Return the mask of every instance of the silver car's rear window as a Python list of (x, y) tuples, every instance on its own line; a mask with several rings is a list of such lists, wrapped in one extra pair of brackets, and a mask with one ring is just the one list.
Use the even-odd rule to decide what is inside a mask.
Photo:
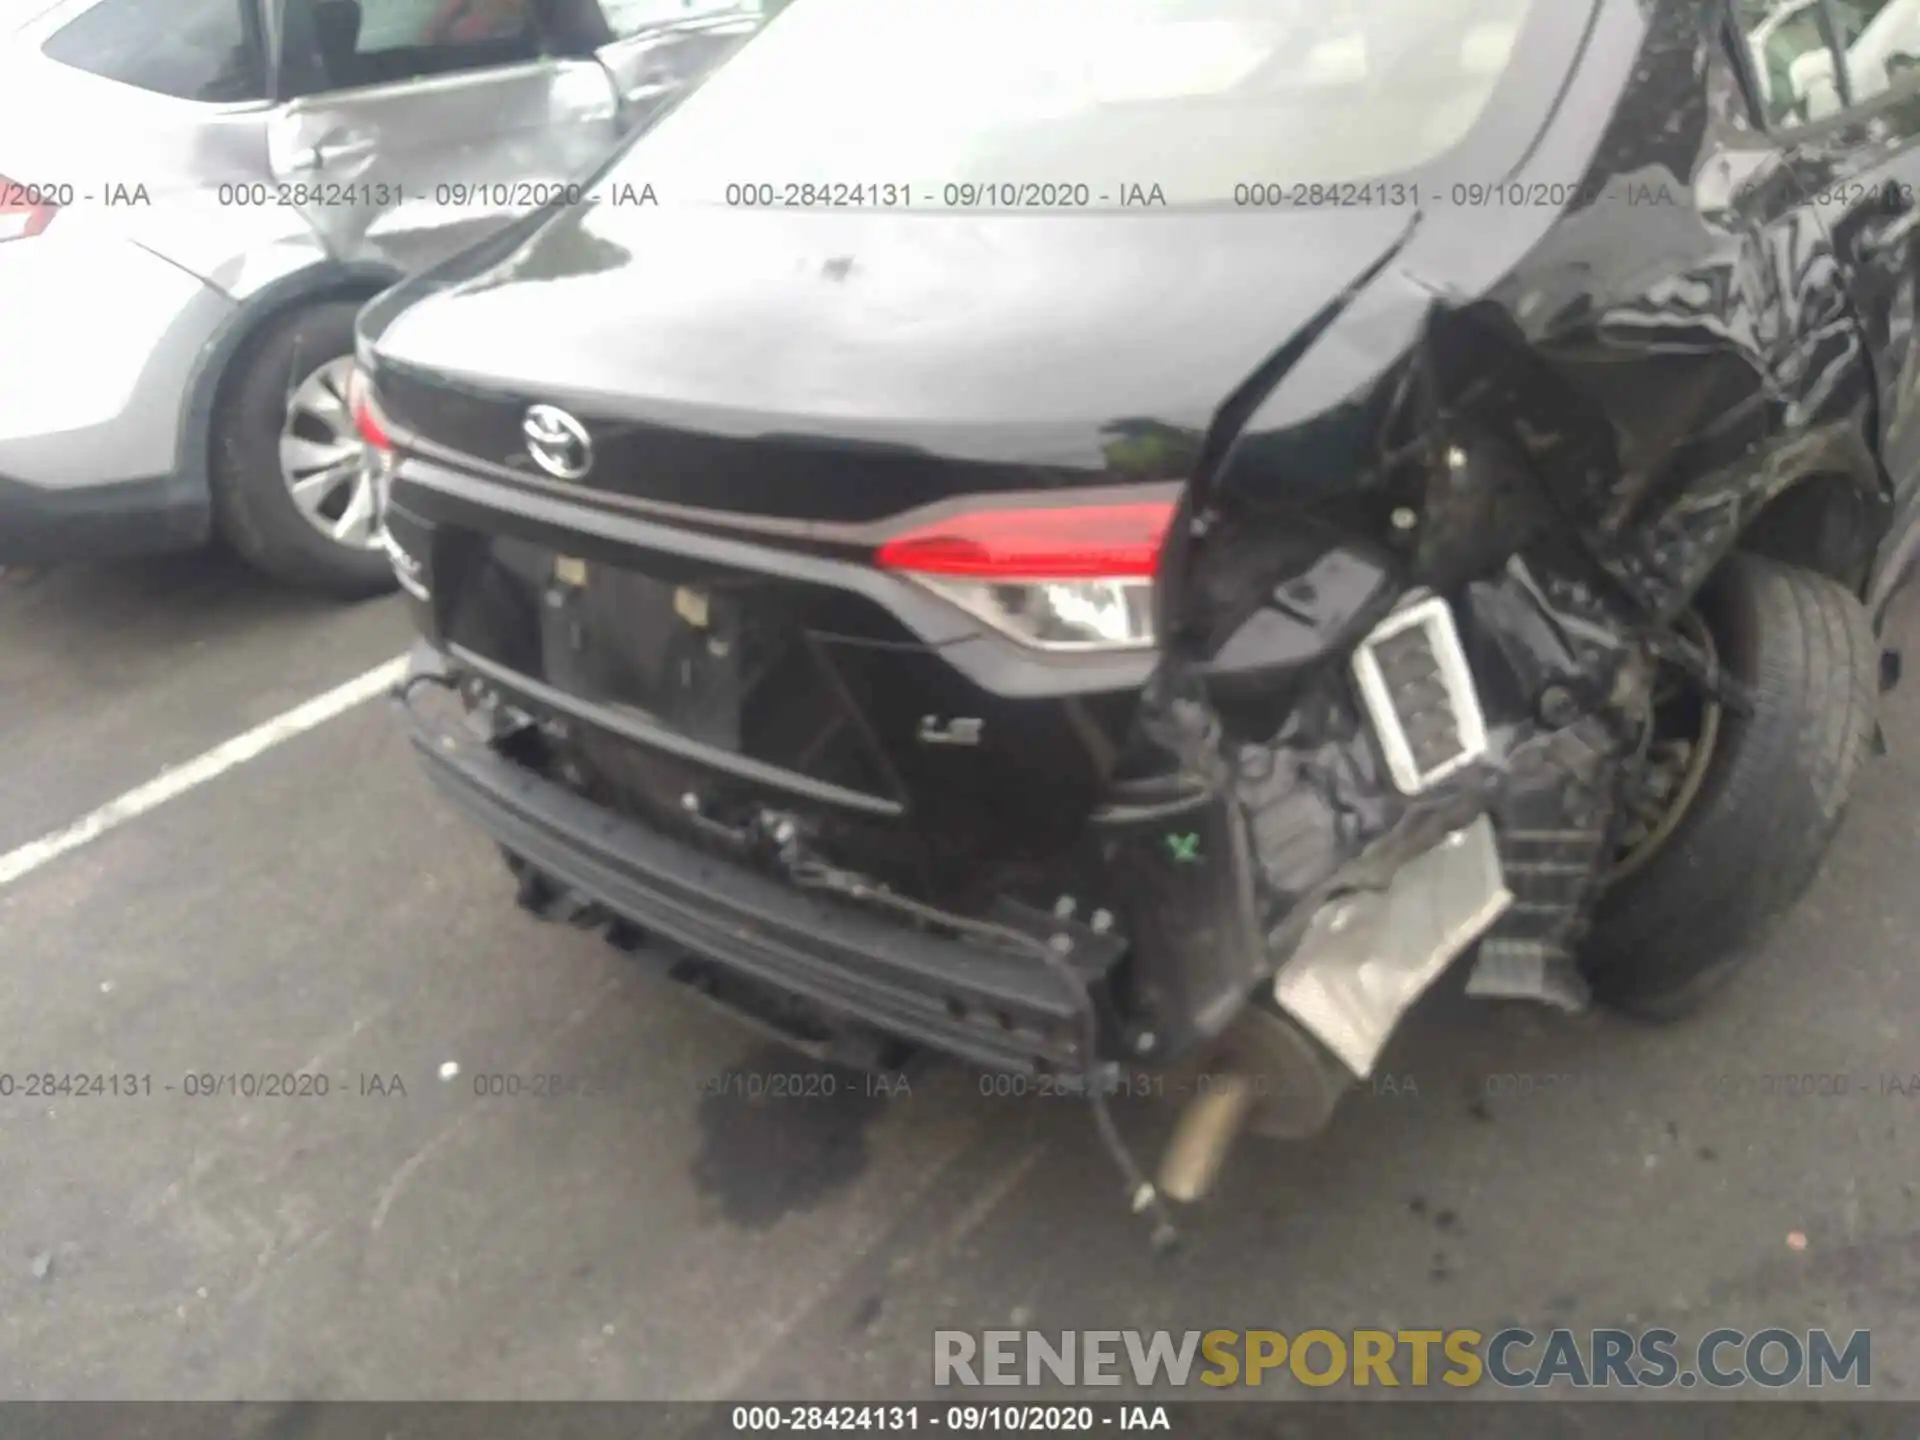
[(204, 103), (237, 103), (265, 98), (266, 80), (257, 27), (248, 20), (247, 0), (100, 0), (60, 28), (46, 41), (42, 52), (55, 61), (98, 76), (159, 94)]

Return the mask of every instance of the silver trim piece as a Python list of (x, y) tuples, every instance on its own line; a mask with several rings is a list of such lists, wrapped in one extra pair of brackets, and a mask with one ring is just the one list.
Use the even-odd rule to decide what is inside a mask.
[(430, 591), (421, 578), (424, 567), (395, 541), (390, 532), (383, 525), (378, 536), (378, 543), (389, 559), (397, 582), (404, 591), (415, 599), (425, 602), (431, 602)]
[[(1472, 677), (1448, 602), (1432, 595), (1396, 611), (1372, 631), (1355, 650), (1351, 667), (1395, 784), (1405, 795), (1419, 795), (1485, 756), (1488, 749), (1487, 731)], [(1460, 752), (1432, 769), (1421, 771), (1374, 650), (1383, 642), (1414, 628), (1425, 628), (1448, 698), (1460, 743)]]
[(1359, 1076), (1368, 1077), (1397, 1024), (1458, 954), (1482, 935), (1514, 899), (1505, 884), (1492, 822), (1484, 815), (1401, 868), (1385, 891), (1361, 892), (1329, 902), (1316, 912), (1298, 948), (1274, 979), (1275, 1001)]
[(865, 522), (797, 520), (660, 501), (599, 488), (563, 483), (537, 472), (490, 461), (428, 439), (399, 424), (382, 411), (381, 423), (399, 451), (415, 455), (428, 467), (476, 477), (510, 482), (520, 488), (670, 523), (679, 522), (706, 532), (742, 531), (756, 537), (790, 538), (870, 550), (905, 531), (991, 504), (995, 508), (1014, 509), (1167, 501), (1177, 503), (1185, 487), (1183, 482), (1147, 482), (1074, 488), (1069, 490), (992, 491), (953, 497)]

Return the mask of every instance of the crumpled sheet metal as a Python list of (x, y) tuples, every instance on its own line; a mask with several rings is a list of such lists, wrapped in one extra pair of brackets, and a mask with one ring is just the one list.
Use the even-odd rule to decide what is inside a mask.
[(1292, 957), (1275, 978), (1274, 1001), (1360, 1076), (1369, 1076), (1396, 1025), (1454, 959), (1488, 929), (1513, 900), (1504, 883), (1491, 821), (1484, 815), (1405, 865), (1385, 890), (1354, 893), (1318, 908)]

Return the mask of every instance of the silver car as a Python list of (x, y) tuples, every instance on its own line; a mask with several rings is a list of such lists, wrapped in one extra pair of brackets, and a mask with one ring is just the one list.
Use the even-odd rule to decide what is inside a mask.
[(217, 535), (269, 574), (343, 595), (371, 594), (393, 583), (378, 541), (373, 495), (344, 398), (357, 308), (375, 293), (567, 195), (617, 144), (758, 27), (758, 0), (0, 0), (0, 332), (0, 565), (196, 547)]

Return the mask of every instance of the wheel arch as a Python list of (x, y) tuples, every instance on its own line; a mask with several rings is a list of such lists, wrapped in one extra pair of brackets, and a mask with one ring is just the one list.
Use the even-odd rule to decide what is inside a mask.
[(1839, 467), (1807, 469), (1776, 489), (1742, 528), (1735, 551), (1758, 555), (1827, 576), (1863, 598), (1868, 590), (1888, 524), (1889, 505), (1883, 488)]
[(344, 299), (369, 300), (405, 277), (399, 270), (383, 265), (330, 262), (293, 273), (261, 289), (236, 311), (198, 355), (183, 399), (176, 454), (176, 473), (191, 480), (198, 494), (213, 495), (213, 425), (235, 361), (271, 325), (290, 313), (316, 303)]

